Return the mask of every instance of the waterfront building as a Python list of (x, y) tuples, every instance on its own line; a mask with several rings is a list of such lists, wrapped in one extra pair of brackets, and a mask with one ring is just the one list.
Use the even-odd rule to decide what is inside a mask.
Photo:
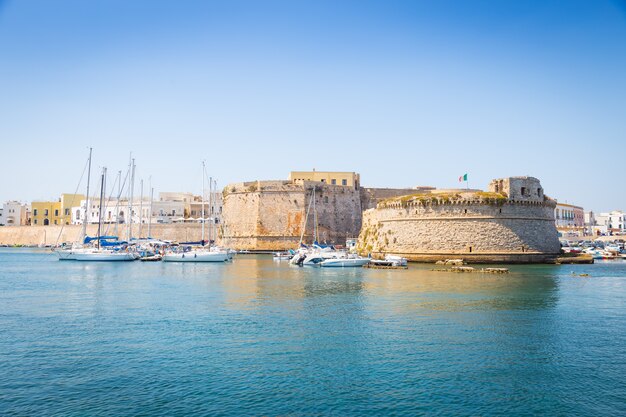
[(290, 174), (289, 180), (300, 185), (305, 181), (313, 181), (325, 183), (331, 185), (337, 185), (350, 187), (358, 190), (360, 186), (360, 174), (353, 172), (336, 172), (318, 171), (314, 170), (312, 171), (292, 171)]
[[(106, 199), (102, 209), (102, 222), (105, 224), (113, 224), (115, 223), (124, 224), (128, 222), (130, 217), (128, 213), (129, 209), (128, 200), (124, 199)], [(80, 204), (71, 208), (71, 224), (82, 224), (85, 217), (88, 224), (96, 224), (99, 222), (100, 208), (99, 198), (95, 197), (90, 197), (90, 206), (85, 214), (85, 200), (80, 200)], [(131, 208), (132, 212), (132, 223), (136, 224), (149, 222), (150, 202), (148, 198), (134, 200)]]
[[(132, 213), (129, 217), (129, 205), (127, 199), (107, 199), (103, 208), (103, 224), (127, 224), (132, 217), (132, 224), (149, 224), (152, 217), (152, 224), (165, 224), (197, 220), (191, 216), (194, 195), (190, 193), (161, 193), (158, 201), (153, 201), (151, 206), (149, 198), (138, 199), (134, 200), (131, 209)], [(91, 197), (89, 209), (85, 215), (85, 200), (81, 200), (80, 204), (71, 209), (71, 224), (81, 224), (86, 217), (89, 224), (97, 224), (99, 220), (100, 206), (98, 197)], [(209, 206), (207, 202), (205, 207), (208, 211)], [(198, 203), (198, 208), (202, 205)], [(221, 211), (221, 202), (219, 208)], [(199, 196), (195, 197), (200, 200)]]
[(154, 201), (152, 205), (152, 223), (159, 224), (167, 224), (177, 222), (184, 221), (185, 217), (185, 202), (181, 201), (165, 201), (162, 200), (158, 201)]
[(585, 234), (588, 235), (595, 235), (598, 233), (594, 230), (597, 225), (595, 214), (593, 211), (585, 211), (584, 214)]
[(40, 201), (32, 202), (32, 216), (31, 225), (36, 226), (59, 225), (68, 224), (72, 223), (72, 214), (71, 216), (72, 207), (85, 198), (83, 194), (71, 194), (65, 193), (56, 201)]
[(81, 194), (73, 194), (63, 193), (60, 198), (61, 206), (61, 212), (60, 219), (63, 224), (72, 224), (72, 208), (76, 206), (81, 201), (85, 200), (85, 195)]
[[(214, 223), (218, 223), (222, 213), (222, 201), (223, 197), (221, 192), (207, 193), (204, 199), (204, 215), (205, 219), (211, 219)], [(194, 200), (189, 204), (188, 215), (188, 219), (193, 221), (194, 219), (200, 221), (202, 217), (203, 207), (203, 201), (201, 196), (194, 196)]]
[(159, 192), (159, 201), (180, 202), (187, 203), (191, 203), (194, 199), (194, 195), (189, 192)]
[(15, 226), (26, 225), (30, 224), (30, 214), (31, 216), (30, 205), (16, 201), (6, 201), (3, 206), (3, 215), (2, 215), (4, 226)]
[(555, 224), (559, 232), (563, 234), (577, 235), (581, 235), (585, 233), (585, 213), (582, 207), (570, 204), (557, 202), (554, 212)]
[(0, 226), (4, 226), (5, 222), (4, 224), (3, 208), (4, 207), (0, 207)]
[(40, 226), (57, 225), (61, 224), (61, 205), (60, 201), (35, 201), (31, 203), (32, 211), (32, 216), (31, 225), (36, 226)]
[(603, 234), (607, 234), (611, 235), (618, 234), (626, 234), (626, 215), (623, 211), (619, 210), (609, 212), (601, 213), (596, 216), (596, 221), (598, 226), (602, 226), (604, 230), (605, 230)]

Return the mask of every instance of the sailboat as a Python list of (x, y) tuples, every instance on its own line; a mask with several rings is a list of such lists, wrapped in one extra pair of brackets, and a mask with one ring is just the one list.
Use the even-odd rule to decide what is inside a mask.
[(96, 239), (89, 239), (86, 236), (87, 214), (87, 210), (89, 206), (89, 187), (91, 164), (91, 157), (92, 151), (90, 147), (89, 166), (87, 186), (86, 207), (83, 220), (83, 226), (81, 236), (81, 242), (86, 242), (92, 240), (96, 242), (95, 246), (88, 247), (75, 245), (70, 249), (57, 251), (60, 260), (91, 261), (133, 261), (138, 258), (137, 254), (128, 250), (114, 249), (107, 249), (102, 247), (102, 240), (109, 237), (101, 236), (103, 211), (103, 206), (104, 192), (106, 173), (106, 168), (103, 168), (101, 179), (100, 202), (97, 236)]
[[(316, 186), (314, 186), (309, 204), (304, 221), (303, 229), (300, 237), (299, 248), (290, 260), (290, 264), (294, 265), (305, 266), (338, 267), (361, 267), (369, 263), (371, 259), (361, 257), (357, 255), (349, 254), (345, 251), (336, 250), (333, 246), (319, 244), (318, 223), (315, 199), (316, 193)], [(309, 247), (303, 244), (303, 239), (311, 208), (313, 211), (314, 229), (313, 234), (313, 244)]]
[(178, 250), (172, 250), (164, 254), (162, 258), (163, 262), (225, 262), (232, 258), (228, 251), (211, 247), (210, 240), (208, 247), (205, 247), (205, 225), (206, 221), (205, 214), (205, 202), (204, 198), (205, 190), (205, 179), (206, 173), (204, 160), (202, 164), (203, 173), (202, 180), (202, 205), (201, 203), (202, 229), (201, 248), (193, 248), (189, 246), (178, 247)]

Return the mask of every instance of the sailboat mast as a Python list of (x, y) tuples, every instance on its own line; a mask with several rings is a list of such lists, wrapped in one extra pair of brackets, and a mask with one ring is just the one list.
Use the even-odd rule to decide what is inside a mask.
[(209, 217), (211, 222), (209, 225), (209, 246), (211, 246), (211, 243), (213, 239), (214, 241), (213, 230), (213, 182), (212, 177), (209, 177)]
[(143, 237), (142, 236), (142, 232), (143, 214), (143, 179), (141, 179), (140, 182), (140, 203), (139, 224), (139, 238)]
[(202, 164), (202, 184), (201, 207), (201, 221), (202, 225), (201, 238), (201, 242), (202, 246), (204, 246), (205, 234), (205, 208), (204, 206), (205, 202), (204, 198), (205, 190), (205, 161), (203, 161)]
[(91, 165), (92, 157), (92, 149), (90, 146), (89, 150), (88, 169), (87, 183), (86, 192), (85, 209), (83, 219), (82, 229), (81, 244), (85, 242), (84, 241), (86, 236), (87, 222), (89, 206), (89, 193)]
[(314, 184), (313, 193), (313, 205), (314, 225), (314, 242), (318, 242), (318, 225), (316, 207), (316, 197), (315, 195), (316, 191), (316, 187)]
[[(303, 225), (300, 238), (299, 245), (300, 246), (302, 245), (303, 239), (306, 231), (306, 227), (308, 223), (309, 214), (313, 203), (313, 197), (311, 197), (305, 216), (303, 223)], [(305, 193), (305, 199), (306, 197), (306, 186), (304, 186)]]
[(115, 216), (116, 220), (115, 225), (115, 233), (114, 231), (115, 236), (120, 236), (118, 235), (119, 215), (119, 206), (121, 194), (122, 185), (121, 184), (121, 176), (122, 170), (118, 171), (118, 190), (115, 209)]
[(151, 187), (150, 200), (149, 212), (148, 229), (148, 238), (152, 237), (151, 236), (151, 227), (153, 208), (153, 195), (154, 189), (155, 188)]
[(125, 219), (125, 223), (127, 223), (127, 239), (125, 240), (129, 241), (130, 239), (130, 231), (129, 229), (130, 225), (129, 225), (131, 217), (131, 209), (132, 211), (131, 203), (131, 199), (130, 195), (131, 191), (130, 182), (132, 170), (132, 151), (129, 157), (129, 158), (129, 160), (128, 169), (126, 178), (129, 180), (129, 187), (127, 191), (127, 205), (128, 203), (127, 212), (127, 218)]
[(133, 213), (133, 204), (134, 188), (135, 166), (135, 160), (133, 157), (131, 160), (130, 173), (131, 177), (130, 186), (129, 211), (129, 217), (128, 236), (127, 240), (130, 242), (132, 235)]
[(101, 233), (103, 204), (105, 184), (106, 168), (107, 167), (103, 167), (101, 178), (100, 200), (99, 205), (98, 223), (97, 236), (96, 244), (98, 249), (100, 248), (100, 239)]

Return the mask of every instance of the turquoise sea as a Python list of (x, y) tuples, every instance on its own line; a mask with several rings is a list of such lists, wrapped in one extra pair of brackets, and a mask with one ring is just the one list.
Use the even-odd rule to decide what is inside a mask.
[(409, 270), (322, 269), (292, 267), (261, 255), (238, 255), (232, 264), (99, 263), (60, 262), (47, 251), (0, 249), (0, 416), (252, 415), (395, 415), (626, 416), (626, 261), (574, 266), (511, 266), (509, 275), (455, 274), (432, 272), (433, 265), (411, 265)]

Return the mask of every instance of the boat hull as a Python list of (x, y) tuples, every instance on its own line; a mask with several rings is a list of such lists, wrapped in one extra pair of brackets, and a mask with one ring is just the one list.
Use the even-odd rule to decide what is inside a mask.
[(349, 259), (329, 259), (322, 261), (319, 265), (322, 267), (361, 267), (369, 263), (370, 259), (364, 259), (356, 258), (358, 259), (353, 259), (347, 258)]
[(230, 259), (229, 254), (225, 252), (188, 252), (186, 253), (172, 253), (163, 255), (162, 261), (166, 262), (225, 262)]
[(136, 256), (133, 253), (123, 252), (71, 252), (68, 254), (63, 254), (66, 256), (62, 258), (60, 254), (59, 260), (89, 261), (132, 261), (136, 260)]

